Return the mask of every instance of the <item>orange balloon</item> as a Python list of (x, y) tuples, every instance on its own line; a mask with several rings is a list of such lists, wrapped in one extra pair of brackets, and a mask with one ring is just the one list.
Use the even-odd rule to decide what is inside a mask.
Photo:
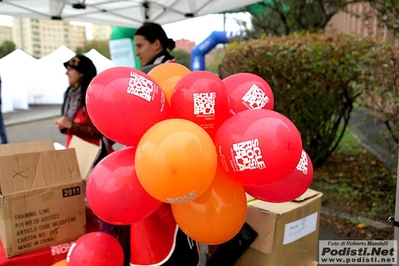
[(194, 199), (203, 194), (211, 184), (215, 175), (217, 167), (217, 154), (214, 144), (212, 140), (205, 130), (193, 122), (183, 119), (169, 119), (153, 125), (142, 137), (137, 147), (135, 159), (136, 173), (140, 183), (149, 194), (160, 201), (168, 203), (184, 203)]
[(147, 74), (154, 79), (158, 84), (164, 92), (169, 104), (171, 103), (171, 98), (175, 87), (178, 82), (182, 77), (191, 72), (187, 67), (178, 63), (165, 63), (157, 66), (152, 69)]
[(59, 261), (56, 263), (51, 266), (67, 266), (67, 263), (65, 259), (60, 261)]
[(228, 178), (223, 169), (218, 168), (216, 175), (213, 182), (207, 191), (197, 199), (184, 204), (171, 204), (173, 214), (177, 223), (186, 235), (199, 242), (210, 245), (215, 245), (223, 243), (233, 238), (240, 230), (245, 222), (247, 209), (247, 202), (244, 187), (240, 184)]

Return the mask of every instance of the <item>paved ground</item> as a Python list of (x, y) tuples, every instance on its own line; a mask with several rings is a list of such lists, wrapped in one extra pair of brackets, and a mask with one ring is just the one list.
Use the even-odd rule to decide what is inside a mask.
[[(56, 105), (32, 105), (29, 110), (20, 110), (13, 112), (3, 114), (9, 141), (11, 143), (45, 140), (52, 140), (63, 145), (65, 144), (65, 136), (60, 133), (56, 128), (53, 121), (60, 115), (60, 106)], [(372, 121), (365, 121), (361, 118), (365, 115), (361, 113), (355, 113), (350, 129), (365, 145), (369, 146), (370, 150), (376, 154), (380, 159), (388, 164), (396, 165), (397, 161), (397, 157), (389, 156), (386, 151), (387, 147), (376, 143), (375, 137), (379, 130), (384, 130), (384, 125), (378, 124)], [(331, 231), (327, 226), (320, 225), (319, 240), (339, 240), (343, 238)], [(328, 212), (328, 210), (322, 210), (322, 212)], [(117, 143), (116, 148), (120, 147)], [(343, 214), (347, 216), (351, 214)], [(373, 130), (367, 130), (371, 128)]]

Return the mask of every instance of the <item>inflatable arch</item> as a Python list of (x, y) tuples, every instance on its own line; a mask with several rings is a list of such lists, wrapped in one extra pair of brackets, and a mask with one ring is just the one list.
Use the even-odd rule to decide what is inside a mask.
[(205, 70), (205, 55), (216, 46), (216, 45), (222, 43), (220, 44), (228, 43), (232, 37), (236, 36), (238, 35), (233, 33), (235, 32), (215, 31), (214, 31), (203, 41), (192, 49), (191, 56), (190, 67), (191, 71), (200, 70)]

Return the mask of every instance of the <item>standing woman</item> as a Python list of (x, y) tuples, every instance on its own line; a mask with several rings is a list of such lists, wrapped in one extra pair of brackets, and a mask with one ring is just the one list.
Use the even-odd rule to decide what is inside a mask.
[(168, 52), (175, 48), (175, 40), (168, 38), (165, 32), (162, 27), (158, 24), (150, 22), (145, 22), (135, 33), (134, 40), (136, 48), (136, 55), (139, 59), (144, 72), (148, 72), (147, 68), (153, 66), (163, 63), (168, 62), (175, 61), (173, 56)]
[(65, 92), (62, 107), (62, 115), (59, 119), (55, 121), (55, 125), (59, 129), (61, 133), (66, 134), (66, 147), (69, 146), (72, 136), (74, 135), (88, 142), (102, 147), (100, 155), (95, 163), (113, 151), (112, 145), (93, 124), (86, 110), (86, 92), (90, 83), (97, 73), (96, 68), (92, 61), (87, 57), (81, 54), (77, 54), (64, 64), (69, 81), (69, 86)]

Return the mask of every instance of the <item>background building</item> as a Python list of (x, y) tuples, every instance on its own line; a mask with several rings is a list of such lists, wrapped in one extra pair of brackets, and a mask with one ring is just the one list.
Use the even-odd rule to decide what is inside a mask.
[(5, 41), (12, 41), (12, 28), (9, 26), (1, 26), (0, 24), (0, 45)]
[(92, 39), (95, 40), (109, 40), (110, 38), (111, 33), (112, 29), (112, 26), (108, 25), (97, 25), (93, 24), (92, 27)]
[(191, 53), (192, 49), (195, 47), (196, 43), (192, 41), (185, 39), (180, 39), (175, 41), (175, 45), (176, 45), (175, 49), (178, 49), (183, 50), (189, 53)]
[(87, 31), (87, 27), (70, 23), (65, 21), (25, 18), (17, 18), (13, 17), (12, 22), (13, 26), (0, 26), (0, 44), (6, 40), (12, 41), (16, 46), (16, 47), (37, 58), (40, 58), (51, 53), (63, 45), (74, 51), (79, 47), (83, 47), (88, 40), (88, 39), (101, 40), (105, 40), (109, 39), (112, 27), (108, 25), (92, 25), (90, 33)]
[[(361, 36), (373, 36), (385, 41), (391, 42), (396, 44), (397, 40), (394, 35), (393, 31), (389, 30), (385, 27), (379, 27), (375, 9), (372, 8), (369, 3), (355, 3), (348, 6), (348, 12), (344, 12), (342, 11), (333, 16), (328, 25), (326, 29), (327, 32), (343, 32), (349, 34), (357, 34)], [(364, 15), (368, 15), (368, 20), (364, 19)]]

